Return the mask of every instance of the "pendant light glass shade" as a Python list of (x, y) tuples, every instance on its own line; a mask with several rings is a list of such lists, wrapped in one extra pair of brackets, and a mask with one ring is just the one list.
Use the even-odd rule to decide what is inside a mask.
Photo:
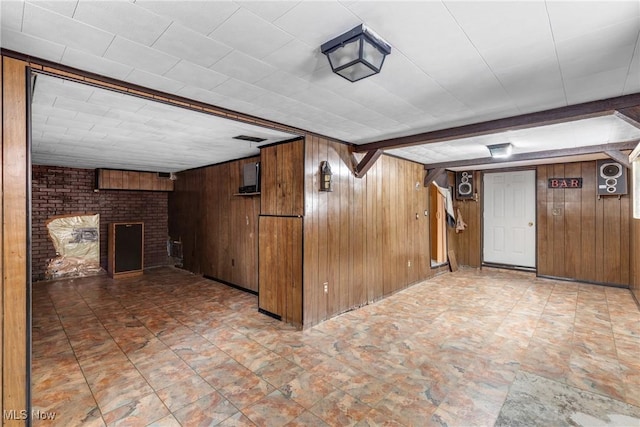
[(363, 25), (359, 25), (351, 30), (325, 43), (321, 47), (321, 52), (327, 56), (333, 71), (337, 74), (350, 81), (354, 82), (380, 72), (386, 56), (390, 53), (391, 47), (375, 33)]

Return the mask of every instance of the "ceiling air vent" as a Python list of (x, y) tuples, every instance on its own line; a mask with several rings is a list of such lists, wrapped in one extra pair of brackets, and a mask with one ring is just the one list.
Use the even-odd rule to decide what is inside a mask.
[(253, 142), (259, 143), (267, 140), (264, 138), (250, 136), (244, 135), (239, 135), (232, 138), (235, 139)]

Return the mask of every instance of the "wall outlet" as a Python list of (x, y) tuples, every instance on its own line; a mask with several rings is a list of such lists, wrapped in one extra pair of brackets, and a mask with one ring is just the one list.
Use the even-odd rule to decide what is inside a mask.
[(328, 292), (328, 282), (326, 282), (323, 284), (324, 288), (324, 293), (327, 294)]

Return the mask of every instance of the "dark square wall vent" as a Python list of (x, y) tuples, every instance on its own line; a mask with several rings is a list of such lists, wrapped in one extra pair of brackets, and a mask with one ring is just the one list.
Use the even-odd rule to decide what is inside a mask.
[(266, 141), (266, 139), (264, 138), (250, 136), (244, 135), (239, 135), (232, 138), (235, 139), (253, 142), (259, 143), (260, 142)]

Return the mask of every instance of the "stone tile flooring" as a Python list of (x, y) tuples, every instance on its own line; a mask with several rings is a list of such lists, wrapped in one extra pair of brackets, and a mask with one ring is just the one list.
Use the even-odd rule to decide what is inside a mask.
[(34, 425), (87, 426), (117, 425), (130, 426), (253, 426), (362, 426), (621, 425), (640, 426), (640, 312), (629, 290), (534, 278), (532, 274), (490, 269), (466, 269), (434, 278), (365, 307), (341, 315), (301, 332), (257, 312), (257, 297), (171, 267), (148, 270), (143, 277), (116, 281), (103, 277), (36, 283), (33, 287), (33, 406), (42, 416), (55, 411), (55, 421), (37, 421)]

